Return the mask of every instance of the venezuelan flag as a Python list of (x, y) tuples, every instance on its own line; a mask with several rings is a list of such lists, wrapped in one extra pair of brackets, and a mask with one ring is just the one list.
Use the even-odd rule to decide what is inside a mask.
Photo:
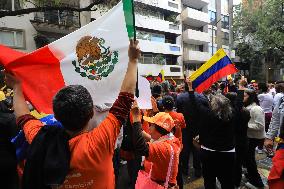
[(165, 77), (164, 76), (165, 74), (163, 68), (158, 75), (156, 80), (161, 83), (161, 82), (165, 81)]
[(191, 80), (193, 84), (193, 88), (199, 93), (201, 93), (205, 90), (209, 88), (212, 84), (216, 82), (220, 79), (226, 76), (234, 73), (238, 71), (232, 63), (232, 62), (223, 49), (219, 49), (216, 53), (216, 54), (212, 56), (210, 60), (209, 60), (191, 75), (189, 79)]

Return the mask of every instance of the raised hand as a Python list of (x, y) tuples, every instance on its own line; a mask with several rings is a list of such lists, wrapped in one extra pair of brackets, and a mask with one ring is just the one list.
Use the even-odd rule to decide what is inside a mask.
[(136, 40), (135, 42), (132, 38), (130, 41), (130, 43), (128, 51), (129, 61), (136, 61), (140, 58), (141, 54), (141, 52), (139, 46), (138, 47), (139, 41)]

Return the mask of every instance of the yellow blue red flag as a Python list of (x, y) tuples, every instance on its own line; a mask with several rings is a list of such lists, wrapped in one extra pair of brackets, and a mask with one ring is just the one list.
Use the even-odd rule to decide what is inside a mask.
[(226, 54), (224, 50), (222, 48), (217, 51), (215, 55), (214, 55), (205, 63), (188, 78), (192, 81), (193, 87), (198, 93), (202, 93), (205, 90), (209, 88), (212, 84), (216, 82), (220, 79), (226, 76), (237, 72), (238, 71), (230, 59)]

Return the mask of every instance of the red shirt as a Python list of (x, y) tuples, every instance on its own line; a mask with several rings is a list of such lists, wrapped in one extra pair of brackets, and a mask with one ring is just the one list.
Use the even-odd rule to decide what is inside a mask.
[(183, 114), (172, 111), (168, 113), (170, 114), (170, 115), (174, 121), (176, 130), (175, 134), (174, 134), (176, 138), (178, 138), (182, 144), (182, 128), (183, 130), (186, 126), (185, 120)]

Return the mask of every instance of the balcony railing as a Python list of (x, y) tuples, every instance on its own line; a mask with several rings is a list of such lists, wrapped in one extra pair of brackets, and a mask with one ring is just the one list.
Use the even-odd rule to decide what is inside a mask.
[(34, 21), (39, 22), (51, 24), (62, 26), (71, 27), (80, 27), (79, 14), (78, 12), (70, 11), (50, 11), (46, 12), (40, 13), (35, 13)]

